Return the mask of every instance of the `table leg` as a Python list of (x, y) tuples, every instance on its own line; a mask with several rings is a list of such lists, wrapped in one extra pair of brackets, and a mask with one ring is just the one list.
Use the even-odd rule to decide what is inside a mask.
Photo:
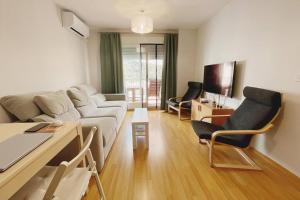
[[(78, 146), (78, 154), (79, 154), (83, 146), (83, 141), (82, 128), (80, 124), (78, 124), (76, 128), (77, 130), (77, 136), (76, 138)], [(86, 160), (84, 159), (79, 166), (82, 167), (86, 167)]]
[(132, 135), (133, 149), (136, 149), (137, 145), (136, 138), (136, 128), (134, 124), (132, 124)]

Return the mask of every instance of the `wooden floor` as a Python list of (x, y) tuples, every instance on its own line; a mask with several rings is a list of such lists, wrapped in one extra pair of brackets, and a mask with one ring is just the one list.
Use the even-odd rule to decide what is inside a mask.
[[(159, 111), (150, 111), (150, 147), (148, 151), (144, 148), (144, 142), (141, 137), (138, 141), (138, 148), (134, 151), (132, 150), (131, 127), (130, 120), (133, 112), (128, 113), (101, 175), (102, 183), (108, 200), (194, 200), (215, 199), (219, 200), (226, 199), (234, 199), (238, 200), (249, 199), (268, 199), (273, 200), (300, 199), (300, 179), (290, 173), (272, 161), (253, 150), (246, 151), (263, 170), (262, 172), (219, 169), (210, 168), (208, 162), (208, 148), (204, 145), (200, 145), (191, 127), (190, 121), (179, 121), (176, 115), (169, 114)], [(224, 154), (224, 149), (217, 149), (217, 159), (224, 161), (241, 160), (233, 150), (226, 148), (228, 153)], [(95, 182), (91, 181), (88, 194), (83, 200), (91, 200), (98, 199)]]

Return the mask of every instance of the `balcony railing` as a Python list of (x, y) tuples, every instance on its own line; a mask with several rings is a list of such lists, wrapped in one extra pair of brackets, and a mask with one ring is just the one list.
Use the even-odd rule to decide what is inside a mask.
[[(139, 81), (133, 80), (127, 80), (129, 79), (125, 80), (125, 88), (128, 102), (142, 102), (142, 99), (145, 103), (147, 98), (146, 93), (146, 80)], [(152, 106), (152, 107), (157, 105), (159, 108), (160, 102), (161, 81), (159, 79), (158, 81), (154, 80), (149, 80), (147, 85), (148, 89), (148, 106)]]

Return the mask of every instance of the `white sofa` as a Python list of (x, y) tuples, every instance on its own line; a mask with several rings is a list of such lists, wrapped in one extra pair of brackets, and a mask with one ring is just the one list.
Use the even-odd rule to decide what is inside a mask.
[[(127, 110), (127, 105), (125, 95), (121, 94), (113, 94), (105, 95), (98, 93), (96, 89), (88, 85), (78, 85), (80, 86), (75, 86), (66, 91), (44, 92), (8, 96), (1, 98), (0, 102), (2, 106), (0, 106), (0, 123), (7, 123), (19, 121), (26, 122), (34, 121), (38, 122), (47, 121), (51, 122), (58, 119), (64, 121), (78, 121), (82, 124), (83, 136), (86, 137), (92, 126), (96, 126), (98, 130), (94, 137), (91, 147), (92, 152), (97, 165), (98, 172), (101, 170), (117, 135), (118, 131), (121, 126)], [(72, 149), (72, 144), (64, 150), (69, 153)], [(63, 155), (59, 155), (60, 159)]]

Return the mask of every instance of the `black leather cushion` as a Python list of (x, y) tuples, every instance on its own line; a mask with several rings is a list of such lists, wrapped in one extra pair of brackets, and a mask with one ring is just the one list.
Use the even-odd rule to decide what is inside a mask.
[[(244, 90), (244, 94), (246, 98), (243, 102), (238, 108), (224, 124), (221, 129), (228, 130), (256, 130), (262, 128), (274, 117), (281, 105), (281, 94), (277, 92), (261, 89), (260, 88), (246, 87)], [(252, 136), (253, 135), (227, 135), (216, 138), (217, 141), (236, 146), (243, 148), (249, 146)], [(206, 125), (198, 124), (198, 126), (193, 125), (195, 131), (200, 138), (206, 139), (210, 139), (212, 133), (209, 135), (207, 131), (203, 131), (199, 126), (203, 126), (206, 127)]]
[(196, 99), (200, 96), (202, 89), (202, 83), (198, 82), (190, 82), (192, 81), (188, 82), (188, 89), (184, 96), (183, 95), (182, 101), (189, 101), (195, 99)]
[(247, 99), (245, 99), (241, 105), (235, 111), (225, 123), (224, 126), (223, 124), (224, 129), (231, 130), (252, 130), (259, 129), (266, 125), (271, 119), (273, 115), (272, 107), (261, 104), (259, 104), (254, 101)]
[(198, 136), (202, 139), (210, 139), (210, 135), (214, 132), (219, 130), (223, 130), (225, 129), (221, 126), (218, 126), (213, 124), (201, 121), (192, 121), (192, 124), (193, 128)]
[[(200, 139), (203, 139), (210, 140), (214, 132), (219, 130), (223, 130), (225, 129), (221, 126), (218, 126), (210, 123), (198, 121), (192, 121), (192, 124), (193, 128)], [(247, 142), (245, 142), (245, 138), (241, 135), (233, 135), (235, 136), (230, 135), (226, 135), (224, 136), (220, 136), (216, 138), (216, 141), (222, 143), (236, 146), (242, 148), (244, 148), (248, 146)]]
[(273, 91), (259, 88), (251, 87), (248, 86), (244, 88), (243, 93), (246, 98), (257, 102), (265, 105), (273, 107), (278, 108), (281, 106), (281, 94), (278, 92)]
[[(183, 97), (181, 101), (192, 101), (190, 100), (196, 99), (200, 96), (202, 89), (202, 83), (198, 82), (190, 82), (192, 81), (188, 82), (188, 89), (184, 96)], [(180, 101), (172, 100), (171, 101), (167, 100), (166, 103), (168, 105), (174, 106), (175, 107), (179, 106)], [(185, 103), (181, 105), (183, 106), (182, 107), (190, 109), (191, 107), (191, 103)]]

